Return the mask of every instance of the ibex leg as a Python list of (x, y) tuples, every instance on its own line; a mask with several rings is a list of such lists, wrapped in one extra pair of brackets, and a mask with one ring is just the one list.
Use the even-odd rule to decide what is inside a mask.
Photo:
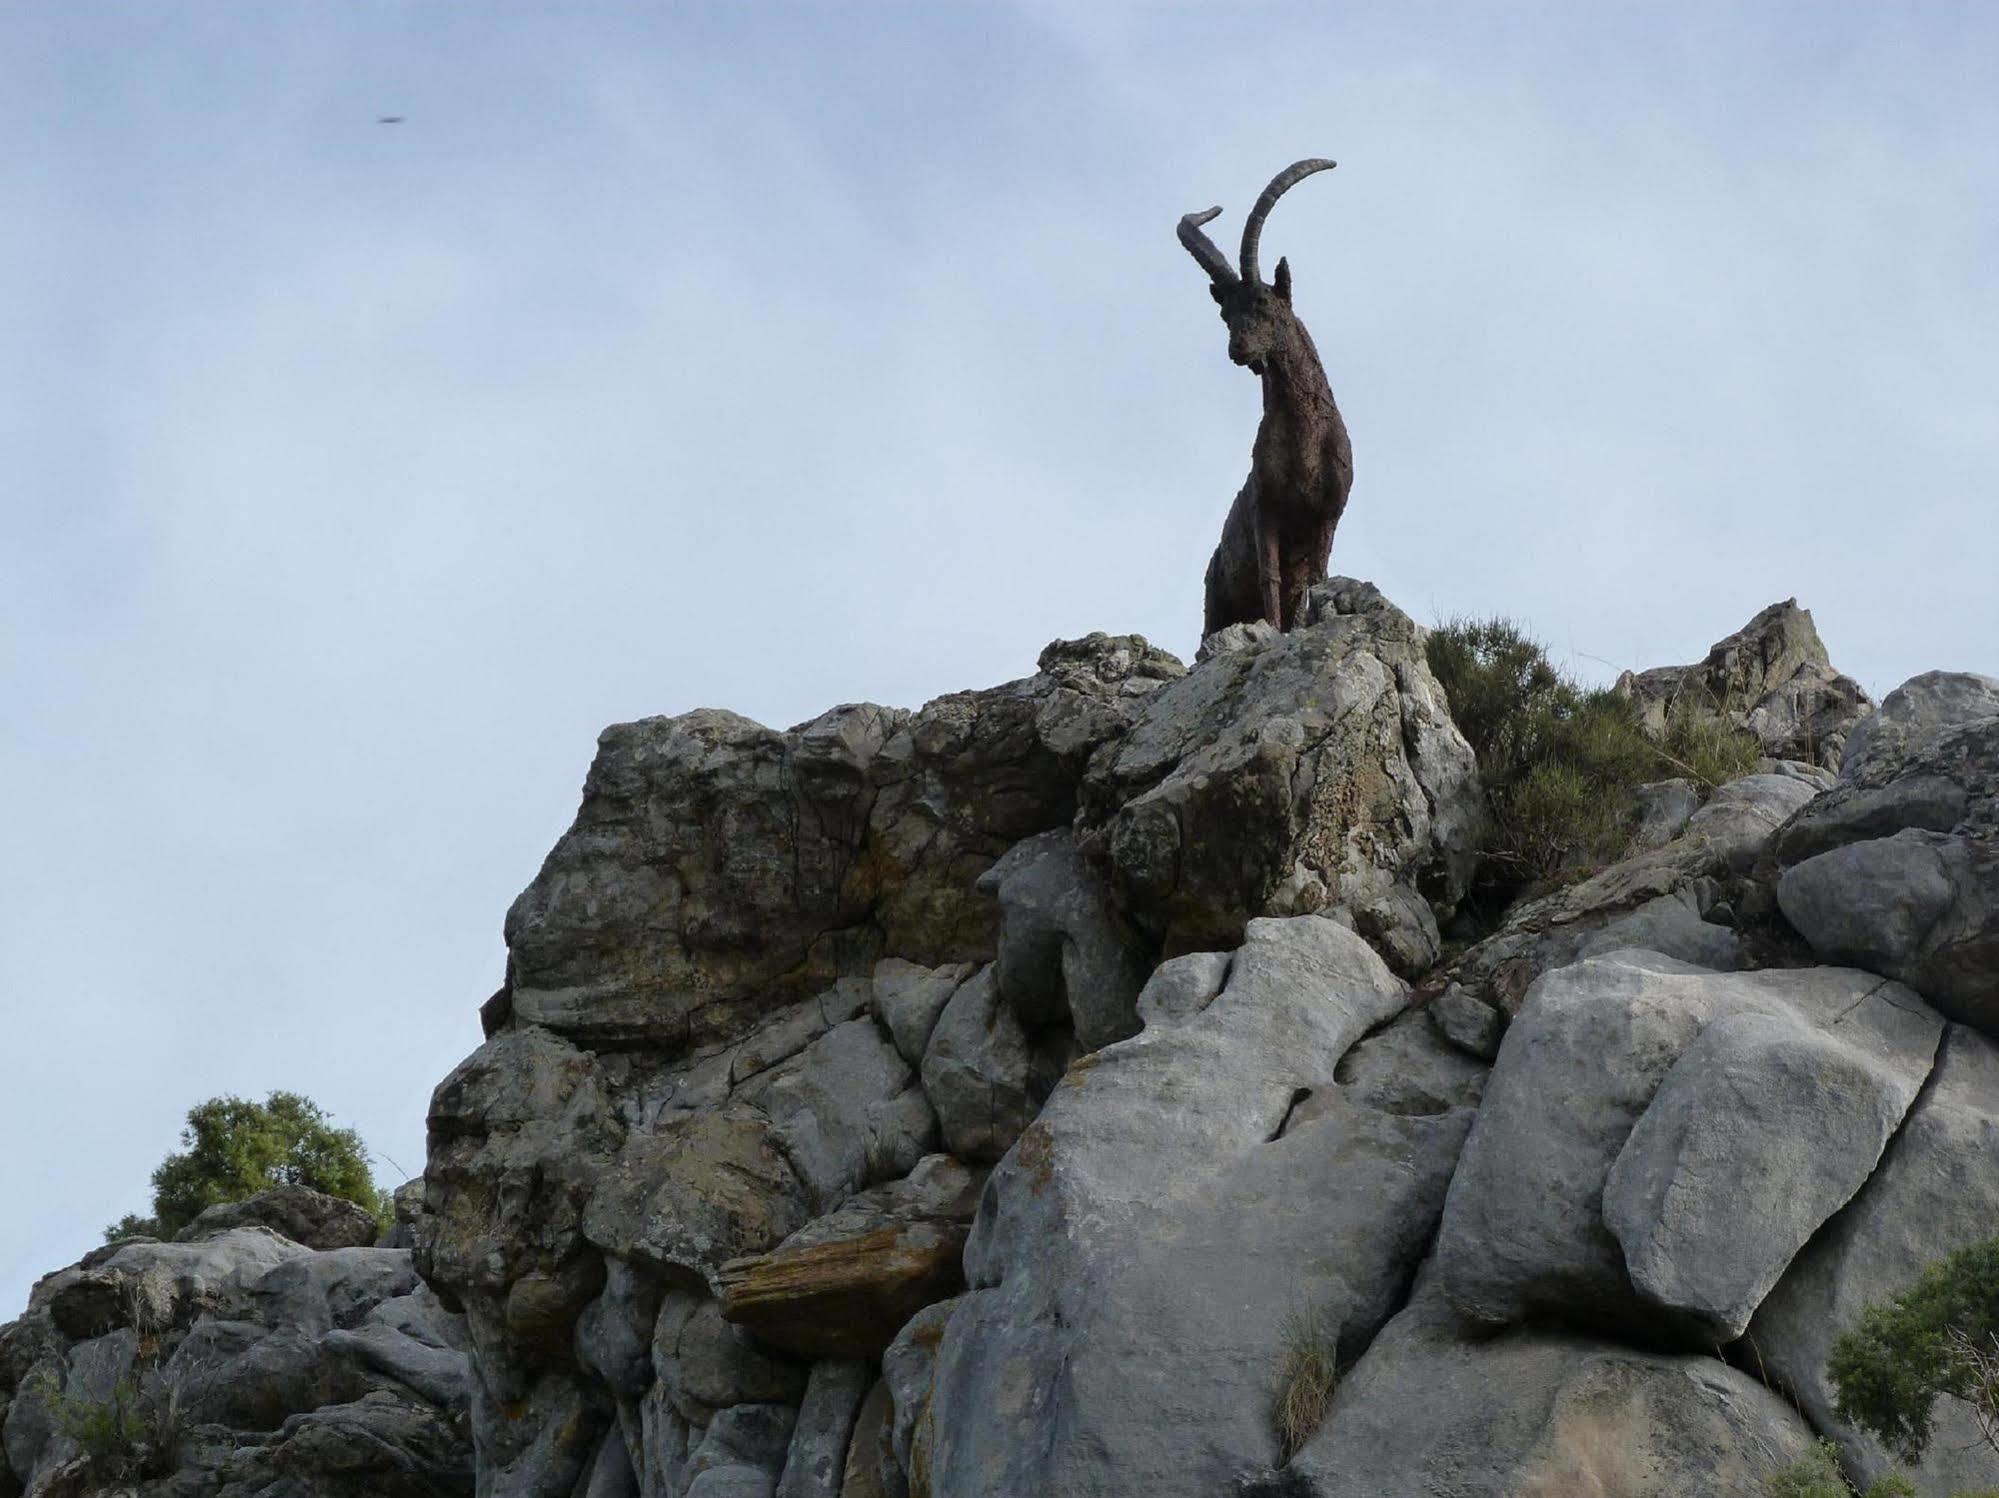
[(1283, 586), (1281, 541), (1276, 524), (1264, 518), (1258, 526), (1259, 572), (1263, 616), (1272, 626), (1281, 630), (1289, 627), (1284, 615), (1282, 599)]

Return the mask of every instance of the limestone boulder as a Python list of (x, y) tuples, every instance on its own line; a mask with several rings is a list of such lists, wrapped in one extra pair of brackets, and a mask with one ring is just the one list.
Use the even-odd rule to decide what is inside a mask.
[(1073, 1031), (1078, 1049), (1088, 1053), (1138, 1030), (1136, 998), (1146, 976), (1141, 943), (1117, 909), (1099, 872), (1080, 852), (1074, 832), (1062, 828), (1026, 840), (1004, 855), (978, 883), (1000, 903), (1000, 928), (994, 973), (1001, 999), (1027, 1028), (1065, 1025)]
[(1873, 710), (1873, 703), (1857, 682), (1834, 669), (1809, 613), (1791, 599), (1764, 608), (1742, 629), (1716, 643), (1701, 663), (1624, 673), (1616, 687), (1634, 700), (1646, 729), (1659, 738), (1679, 720), (1717, 722), (1752, 734), (1771, 759), (1802, 761), (1837, 769), (1850, 734)]
[(1181, 1023), (1203, 1010), (1224, 988), (1233, 955), (1226, 952), (1187, 953), (1158, 964), (1141, 991), (1136, 1005), (1142, 1026), (1163, 1027)]
[(1467, 1319), (1496, 1327), (1553, 1319), (1643, 1339), (1679, 1339), (1704, 1347), (1733, 1338), (1812, 1233), (1859, 1188), (1930, 1070), (1941, 1029), (1940, 1019), (1910, 991), (1868, 974), (1836, 968), (1716, 974), (1651, 953), (1626, 951), (1581, 961), (1540, 978), (1503, 1041), (1446, 1204), (1437, 1249), (1438, 1287)]
[(900, 1055), (912, 1066), (920, 1066), (932, 1032), (952, 994), (977, 970), (974, 964), (962, 963), (929, 969), (893, 956), (877, 964), (871, 977), (870, 1006), (875, 1018), (887, 1029)]
[(267, 1498), (276, 1494), (299, 1494), (303, 1498), (421, 1498), (474, 1492), (470, 1453), (448, 1419), (433, 1407), (383, 1391), (349, 1403), (312, 1409), (289, 1418), (267, 1444), (244, 1448), (222, 1470), (215, 1498)]
[[(1864, 1485), (1901, 1468), (1870, 1436), (1838, 1421), (1825, 1365), (1834, 1339), (1853, 1325), (1868, 1306), (1889, 1300), (1912, 1284), (1926, 1268), (1960, 1249), (1990, 1237), (1999, 1218), (1999, 1046), (1965, 1026), (1948, 1028), (1934, 1075), (1865, 1185), (1805, 1248), (1756, 1312), (1747, 1341), (1775, 1381), (1792, 1395), (1814, 1424), (1837, 1440), (1849, 1472)], [(1974, 1412), (1946, 1395), (1937, 1406), (1936, 1432), (1922, 1465), (1909, 1473), (1923, 1498), (1999, 1488), (1999, 1459), (1982, 1439)]]
[(841, 1498), (847, 1455), (860, 1407), (873, 1381), (868, 1362), (863, 1359), (835, 1359), (818, 1362), (812, 1369), (775, 1491), (775, 1498)]
[(1002, 1156), (1032, 1120), (1052, 1084), (1060, 1062), (1034, 1045), (1013, 1009), (1002, 1002), (995, 967), (988, 965), (956, 989), (935, 1024), (921, 1066), (922, 1089), (938, 1116), (945, 1149), (964, 1160), (990, 1163)]
[(1764, 1498), (1769, 1478), (1810, 1449), (1814, 1433), (1782, 1399), (1753, 1378), (1711, 1357), (1665, 1355), (1548, 1330), (1518, 1330), (1495, 1337), (1462, 1328), (1441, 1295), (1423, 1292), (1388, 1325), (1340, 1385), (1322, 1427), (1279, 1478), (1244, 1491), (1297, 1498), (1437, 1498), (1550, 1498), (1600, 1494), (1620, 1498)]
[(1472, 752), (1450, 721), (1442, 690), (1427, 668), (1420, 629), (1367, 585), (1338, 578), (1313, 590), (1308, 626), (1213, 655), (1149, 696), (1131, 729), (1099, 750), (1089, 769), (1083, 821), (1087, 844), (1107, 865), (1114, 894), (1131, 919), (1171, 953), (1234, 946), (1250, 918), (1346, 906), (1365, 935), (1406, 972), (1426, 968), (1440, 951), (1433, 906), (1449, 913), (1469, 879), (1482, 804)]
[(1455, 1108), (1477, 1108), (1489, 1067), (1445, 1040), (1423, 1010), (1409, 1009), (1381, 1030), (1361, 1040), (1341, 1060), (1334, 1075), (1348, 1098), (1383, 1112), (1408, 1116), (1426, 1116), (1446, 1113)]
[(1856, 734), (1834, 789), (1792, 818), (1776, 839), (1773, 852), (1783, 871), (1776, 893), (1783, 914), (1823, 960), (1855, 964), (1908, 983), (1952, 1017), (1999, 1035), (1999, 683), (1988, 678), (1931, 672), (1891, 692), (1865, 734)]
[(266, 1272), (252, 1288), (254, 1316), (268, 1326), (293, 1328), (315, 1335), (336, 1328), (351, 1329), (383, 1302), (412, 1294), (420, 1286), (409, 1251), (358, 1246), (296, 1256)]
[(716, 709), (619, 725), (604, 731), (575, 822), (509, 913), (507, 1009), (515, 1019), (585, 1039), (635, 1039), (662, 1050), (731, 1037), (768, 1009), (803, 997), (889, 953), (924, 962), (991, 958), (995, 910), (973, 885), (998, 856), (1025, 837), (1068, 824), (1088, 753), (1122, 730), (1147, 692), (1183, 672), (1178, 662), (1132, 635), (1051, 644), (1032, 678), (938, 699), (916, 714), (868, 705), (843, 706), (783, 733)]
[(238, 1227), (189, 1243), (134, 1242), (94, 1257), (90, 1264), (37, 1289), (55, 1328), (66, 1338), (83, 1341), (118, 1328), (136, 1326), (145, 1333), (186, 1326), (202, 1312), (225, 1317), (249, 1315), (263, 1277), (286, 1262), (310, 1256), (304, 1247), (261, 1227)]
[(374, 1246), (382, 1229), (373, 1212), (360, 1204), (299, 1185), (283, 1185), (263, 1191), (241, 1201), (215, 1205), (204, 1210), (175, 1237), (178, 1242), (200, 1241), (237, 1227), (261, 1226), (314, 1251)]
[(1245, 1463), (1274, 1455), (1271, 1409), (1285, 1321), (1302, 1306), (1324, 1313), (1356, 1354), (1391, 1312), (1431, 1233), (1470, 1112), (1421, 1117), (1391, 1115), (1347, 1098), (1334, 1073), (1356, 1040), (1404, 1008), (1407, 994), (1365, 942), (1331, 919), (1306, 917), (1252, 920), (1220, 995), (1181, 1023), (1147, 1030), (1077, 1061), (989, 1181), (965, 1257), (970, 1291), (953, 1305), (937, 1351), (925, 1459), (929, 1492), (1124, 1492), (1213, 1494)]
[(909, 1177), (856, 1195), (834, 1212), (808, 1223), (767, 1254), (730, 1261), (718, 1273), (721, 1315), (751, 1330), (762, 1342), (795, 1354), (825, 1360), (877, 1355), (919, 1309), (962, 1288), (962, 1253), (985, 1174), (946, 1155), (926, 1157)]

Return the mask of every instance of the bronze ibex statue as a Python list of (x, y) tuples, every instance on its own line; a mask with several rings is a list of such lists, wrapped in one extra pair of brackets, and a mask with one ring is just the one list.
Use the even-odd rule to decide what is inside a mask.
[(1325, 578), (1334, 532), (1347, 503), (1352, 483), (1351, 443), (1312, 340), (1293, 310), (1289, 264), (1281, 258), (1270, 285), (1259, 277), (1257, 251), (1264, 223), (1280, 196), (1305, 177), (1335, 166), (1330, 160), (1308, 158), (1283, 170), (1259, 196), (1244, 226), (1237, 272), (1201, 229), (1222, 211), (1219, 207), (1181, 217), (1177, 237), (1211, 277), (1211, 292), (1229, 332), (1229, 358), (1260, 376), (1264, 410), (1253, 448), (1251, 472), (1231, 507), (1206, 573), (1204, 635), (1234, 623), (1264, 620), (1284, 631), (1299, 623), (1308, 590)]

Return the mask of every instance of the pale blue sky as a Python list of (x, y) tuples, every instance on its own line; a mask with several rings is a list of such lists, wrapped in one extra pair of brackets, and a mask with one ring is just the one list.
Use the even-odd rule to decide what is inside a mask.
[(1999, 670), (1993, 498), (1999, 463), (1999, 12), (1987, 6), (903, 5), (21, 4), (0, 19), (0, 777), (8, 813), (0, 846), (0, 1316), (132, 1208), (191, 1102), (221, 1091), (305, 1090), (406, 1169), (419, 1169), (428, 1090), (477, 1040), (476, 1008), (501, 975), (500, 917), (567, 820), (602, 724), (713, 703), (784, 725), (843, 699), (904, 703), (1025, 673), (1051, 636), (1132, 629), (1191, 654), (1203, 563), (1245, 467), (1258, 401), (1172, 228), (1179, 213), (1221, 202), (1223, 244), (1270, 173), (1298, 155), (1337, 156), (1270, 223), (1353, 430), (1359, 477), (1333, 559), (1423, 617), (1499, 611), (1525, 619), (1588, 673), (1690, 659), (1765, 603), (1794, 594), (1813, 609), (1836, 660), (1878, 693), (1930, 666)]

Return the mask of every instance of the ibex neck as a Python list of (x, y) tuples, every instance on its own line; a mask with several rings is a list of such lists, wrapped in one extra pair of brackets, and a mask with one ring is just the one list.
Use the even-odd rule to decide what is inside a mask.
[(1309, 335), (1299, 326), (1296, 339), (1265, 361), (1262, 374), (1265, 414), (1280, 410), (1292, 415), (1321, 404), (1331, 405), (1330, 387)]

